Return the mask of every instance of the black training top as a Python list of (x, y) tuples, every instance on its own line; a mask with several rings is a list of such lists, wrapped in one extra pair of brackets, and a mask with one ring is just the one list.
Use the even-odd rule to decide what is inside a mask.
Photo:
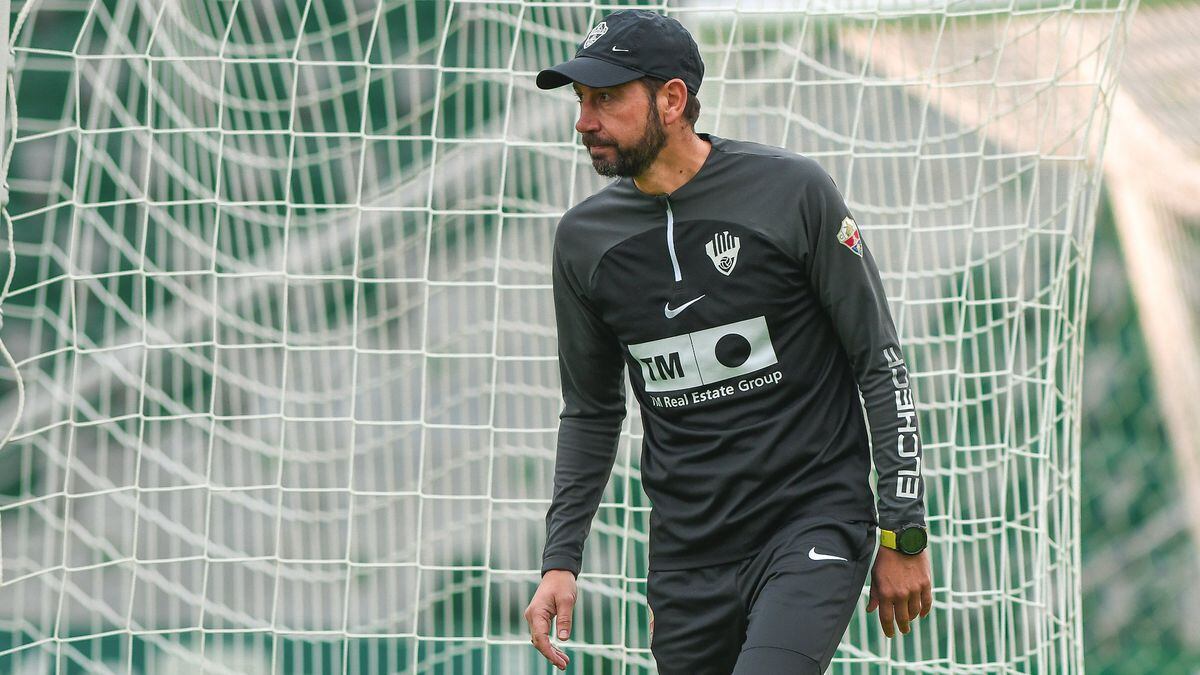
[[(583, 546), (612, 468), (625, 407), (623, 373), (626, 365), (643, 414), (642, 482), (652, 505), (649, 530), (649, 569), (676, 569), (723, 563), (752, 555), (771, 533), (793, 518), (820, 514), (851, 520), (876, 520), (869, 478), (871, 446), (879, 479), (878, 524), (887, 529), (925, 521), (916, 414), (905, 365), (876, 264), (834, 182), (816, 161), (783, 149), (699, 134), (713, 146), (699, 173), (669, 196), (643, 194), (628, 177), (619, 179), (568, 211), (558, 225), (554, 241), (552, 273), (563, 400), (542, 568), (580, 572)], [(860, 388), (870, 424), (870, 444), (859, 398)]]

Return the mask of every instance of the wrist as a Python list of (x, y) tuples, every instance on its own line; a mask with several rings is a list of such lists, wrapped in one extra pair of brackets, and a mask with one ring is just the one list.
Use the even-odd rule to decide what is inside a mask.
[(556, 570), (569, 571), (576, 579), (581, 571), (581, 566), (579, 561), (571, 556), (560, 554), (553, 554), (543, 558), (541, 569), (541, 576), (545, 576), (550, 571)]

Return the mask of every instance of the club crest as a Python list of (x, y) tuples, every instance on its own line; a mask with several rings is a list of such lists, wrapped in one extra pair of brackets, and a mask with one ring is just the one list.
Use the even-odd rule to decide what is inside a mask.
[(732, 272), (737, 261), (737, 256), (740, 249), (740, 239), (726, 231), (715, 234), (712, 240), (706, 244), (706, 252), (716, 267), (718, 271), (727, 276)]
[(848, 215), (842, 222), (837, 235), (839, 242), (845, 246), (861, 258), (863, 254), (863, 249), (861, 237), (855, 221)]
[(608, 28), (606, 22), (602, 21), (593, 28), (583, 42), (582, 49), (586, 49), (607, 32)]

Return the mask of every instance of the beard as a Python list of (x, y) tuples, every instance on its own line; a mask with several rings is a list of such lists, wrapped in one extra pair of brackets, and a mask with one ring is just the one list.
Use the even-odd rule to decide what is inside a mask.
[(584, 133), (582, 140), (585, 147), (612, 147), (615, 151), (615, 158), (610, 160), (592, 156), (592, 163), (596, 173), (606, 177), (632, 177), (640, 175), (646, 171), (657, 157), (667, 142), (666, 131), (656, 107), (652, 103), (649, 107), (645, 129), (641, 137), (629, 147), (623, 147), (614, 141), (602, 138), (593, 132)]

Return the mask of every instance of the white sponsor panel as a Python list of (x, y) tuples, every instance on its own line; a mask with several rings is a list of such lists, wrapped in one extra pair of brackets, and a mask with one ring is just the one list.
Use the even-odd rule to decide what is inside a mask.
[(684, 334), (639, 344), (629, 345), (629, 353), (640, 363), (646, 391), (651, 392), (670, 391), (703, 385), (692, 348), (690, 334)]
[[(682, 390), (723, 381), (766, 368), (778, 362), (764, 316), (753, 318), (689, 333), (628, 346), (630, 354), (640, 365), (646, 392), (654, 393)], [(717, 348), (724, 338), (725, 342), (720, 354)]]
[[(773, 349), (765, 318), (762, 316), (696, 332), (690, 334), (700, 371), (705, 385), (753, 372), (770, 366), (777, 363), (777, 357)], [(721, 339), (731, 335), (740, 336), (749, 343), (749, 355), (741, 365), (731, 366), (723, 363), (718, 359), (717, 344)]]

